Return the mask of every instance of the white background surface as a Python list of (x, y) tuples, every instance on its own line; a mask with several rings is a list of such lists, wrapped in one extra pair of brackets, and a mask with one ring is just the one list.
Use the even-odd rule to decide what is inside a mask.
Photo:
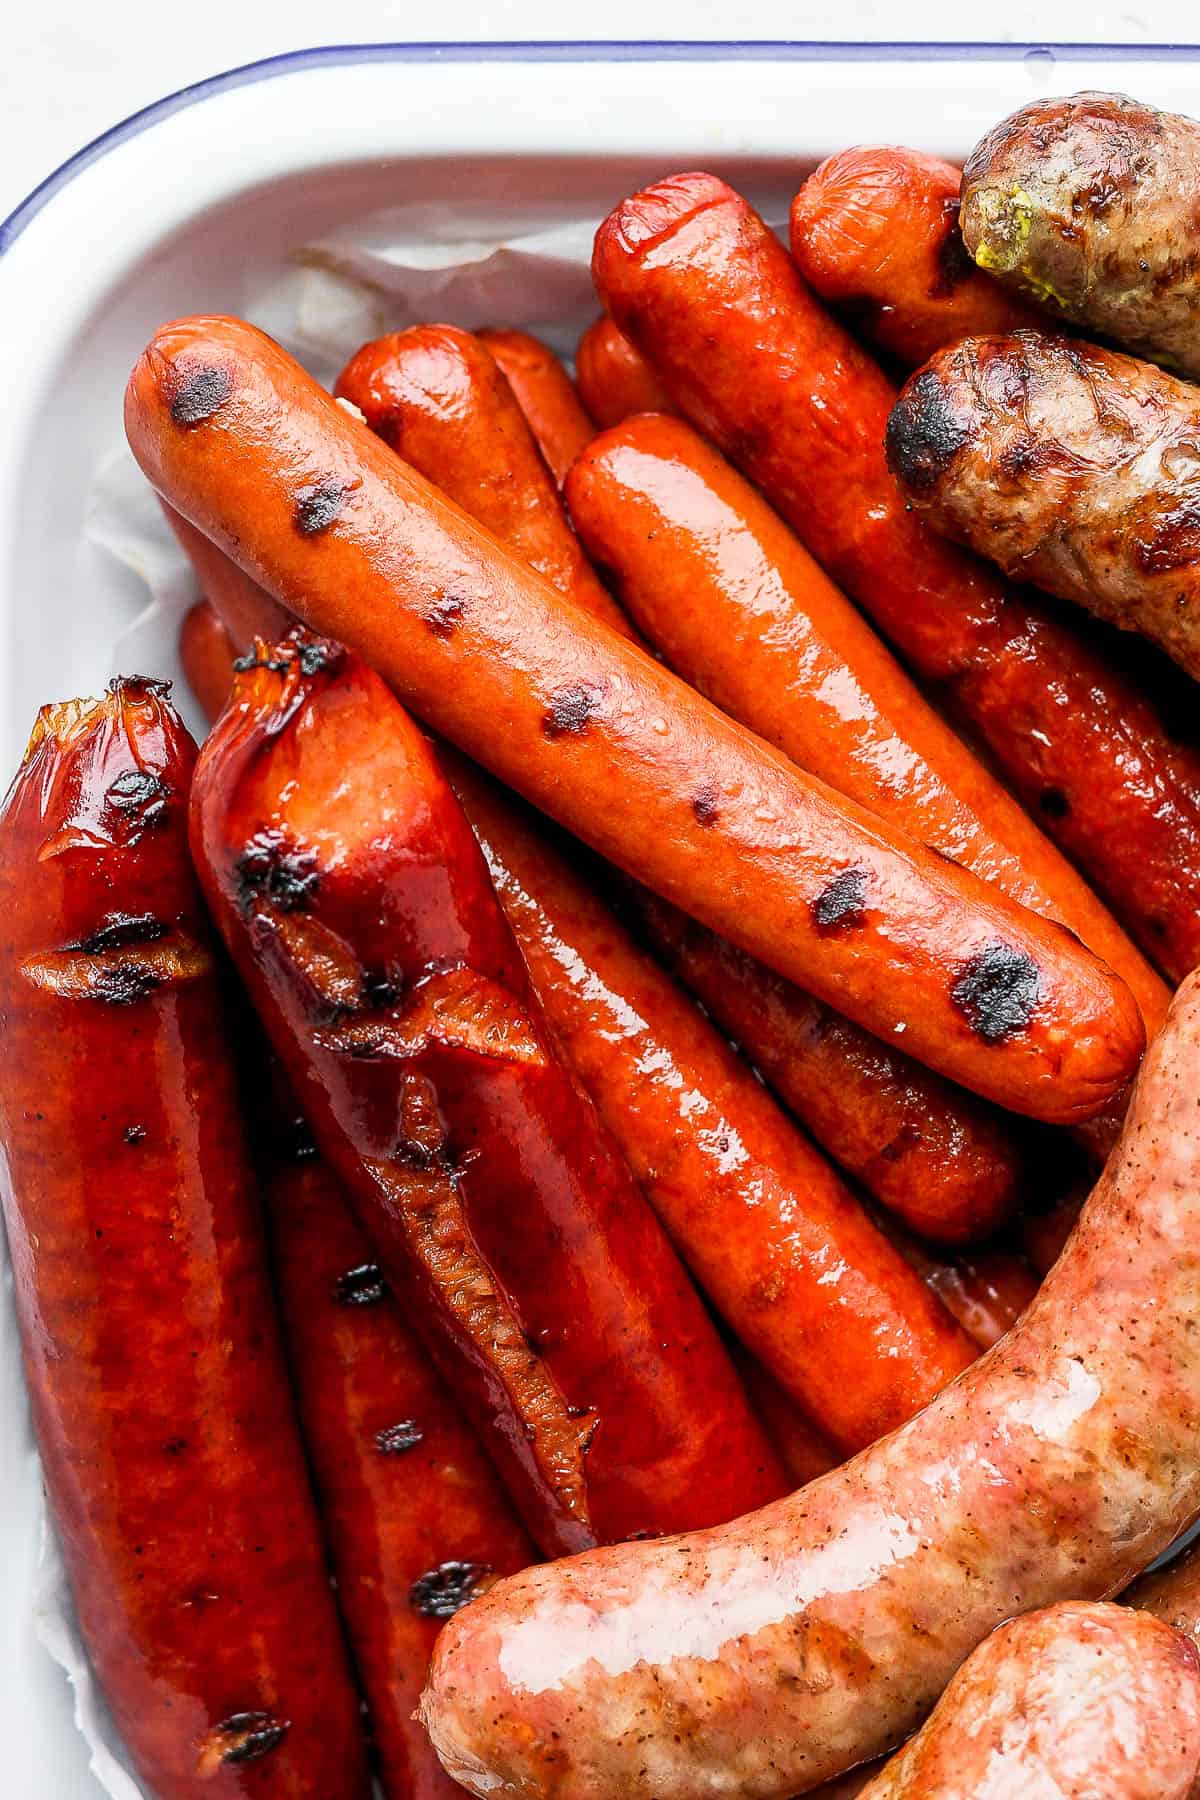
[(115, 0), (108, 6), (82, 0), (14, 0), (0, 23), (0, 218), (53, 167), (105, 127), (171, 90), (234, 65), (304, 45), (392, 40), (444, 40), (570, 38), (770, 38), (1129, 42), (1200, 42), (1200, 10), (1193, 0), (1040, 0), (1006, 0), (973, 7), (960, 0), (681, 0), (446, 0), (337, 0), (203, 0), (193, 9), (147, 0)]
[[(10, 6), (0, 27), (0, 217), (81, 143), (164, 93), (238, 63), (309, 44), (397, 39), (515, 39), (601, 37), (944, 39), (1043, 41), (1200, 42), (1200, 11), (1193, 0), (1157, 0), (1153, 7), (1070, 0), (978, 8), (971, 19), (960, 0), (845, 0), (837, 7), (798, 0), (605, 0), (605, 5), (540, 0), (437, 0), (433, 6), (318, 0), (202, 0), (193, 14), (161, 4), (116, 3), (104, 9), (84, 0), (38, 0), (37, 5)], [(1, 1800), (97, 1800), (100, 1790), (87, 1773), (83, 1744), (37, 1742), (9, 1743), (0, 1759)], [(47, 1663), (43, 1677), (48, 1688), (62, 1679)], [(58, 1716), (69, 1733), (65, 1691)], [(0, 267), (0, 318), (3, 307), (3, 271)]]

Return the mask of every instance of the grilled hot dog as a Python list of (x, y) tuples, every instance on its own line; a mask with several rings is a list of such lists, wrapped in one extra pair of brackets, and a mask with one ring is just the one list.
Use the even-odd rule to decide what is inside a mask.
[(574, 458), (596, 431), (565, 368), (554, 353), (536, 338), (519, 330), (481, 330), (477, 335), (504, 374), (546, 462), (560, 487)]

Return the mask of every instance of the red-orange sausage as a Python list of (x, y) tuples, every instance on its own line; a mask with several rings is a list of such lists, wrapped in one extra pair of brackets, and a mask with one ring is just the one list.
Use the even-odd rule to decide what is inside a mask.
[(491, 329), (477, 334), (504, 374), (546, 462), (560, 487), (574, 458), (594, 434), (595, 426), (585, 409), (567, 371), (552, 350), (530, 334), (515, 330)]
[(630, 416), (645, 412), (673, 414), (676, 410), (667, 391), (651, 365), (608, 315), (603, 314), (583, 333), (576, 350), (576, 381), (589, 411), (602, 429), (613, 426)]
[(961, 170), (944, 160), (912, 149), (890, 146), (857, 146), (826, 159), (798, 190), (790, 212), (791, 253), (804, 280), (857, 330), (908, 368), (917, 367), (937, 350), (965, 335), (1008, 331), (1045, 322), (1045, 316), (1013, 296), (974, 265), (963, 244), (958, 225)]
[(496, 364), (477, 338), (452, 326), (418, 326), (377, 340), (359, 350), (339, 375), (335, 392), (357, 406), (370, 426), (396, 452), (560, 591), (619, 630), (628, 630), (622, 615), (593, 572), (568, 522), (559, 494), (514, 394)]
[(884, 431), (896, 392), (875, 363), (812, 298), (777, 240), (744, 200), (716, 176), (675, 176), (622, 203), (598, 232), (594, 262), (596, 285), (621, 328), (650, 356), (680, 409), (753, 479), (827, 569), (926, 680), (937, 683), (984, 741), (1004, 776), (1130, 926), (1144, 951), (1174, 980), (1200, 962), (1200, 756), (1172, 742), (1143, 696), (1080, 634), (923, 526), (906, 508), (884, 460)]
[(269, 649), (239, 676), (233, 701), (201, 753), (193, 804), (193, 850), (214, 911), (323, 1151), (348, 1188), (397, 1292), (499, 1465), (535, 1539), (550, 1552), (732, 1515), (782, 1486), (782, 1476), (696, 1294), (624, 1164), (554, 1050), (470, 828), (424, 738), (377, 677), (338, 647), (301, 635)]
[(567, 602), (411, 470), (265, 336), (239, 321), (207, 319), (162, 328), (136, 366), (127, 391), (127, 435), (151, 481), (292, 610), (361, 650), (431, 725), (626, 869), (878, 1033), (903, 1033), (908, 1052), (1003, 1104), (1060, 1122), (1093, 1116), (1122, 1088), (1141, 1051), (1142, 1026), (1129, 990), (1063, 933), (836, 797), (718, 712), (639, 649)]
[(926, 702), (880, 640), (756, 491), (682, 420), (645, 415), (598, 437), (575, 465), (565, 492), (573, 517), (589, 551), (615, 574), (622, 601), (639, 628), (677, 673), (797, 763), (899, 829), (960, 863), (1033, 910), (1067, 925), (1131, 985), (1150, 1033), (1162, 1026), (1169, 991), (1070, 865)]
[(391, 1800), (451, 1800), (457, 1790), (442, 1770), (414, 1713), (440, 1624), (498, 1578), (536, 1561), (536, 1552), (514, 1516), (488, 1460), (407, 1325), (343, 1193), (301, 1127), (275, 1147), (266, 1193), (283, 1325), (304, 1431), (333, 1557), (338, 1599), (364, 1689), (385, 1792)]
[(485, 777), (455, 758), (450, 776), (487, 857), (493, 880), (551, 1028), (695, 1279), (733, 1331), (842, 1451), (849, 1454), (900, 1424), (973, 1360), (975, 1349), (905, 1261), (867, 1220), (860, 1205), (821, 1156), (804, 1140), (702, 1014), (623, 930), (609, 910)]
[(164, 502), (163, 512), (180, 546), (194, 570), (203, 596), (211, 601), (235, 645), (245, 649), (257, 635), (272, 639), (286, 634), (292, 621), (288, 612), (266, 592), (201, 531)]
[(181, 622), (179, 634), (179, 655), (189, 685), (209, 721), (218, 714), (227, 698), (233, 678), (232, 664), (237, 650), (220, 615), (208, 599), (202, 598), (191, 607)]
[(188, 857), (185, 816), (195, 750), (157, 682), (117, 680), (103, 699), (44, 707), (0, 820), (0, 1018), (0, 1133), (12, 1177), (5, 1208), (28, 1383), (45, 1479), (90, 1660), (147, 1792), (178, 1800), (365, 1800), (368, 1784), (356, 1695), (346, 1665), (278, 1336), (250, 1156), (239, 1111), (215, 954)]

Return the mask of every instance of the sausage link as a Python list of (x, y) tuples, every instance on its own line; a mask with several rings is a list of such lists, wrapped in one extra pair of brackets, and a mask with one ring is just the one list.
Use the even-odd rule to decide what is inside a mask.
[(838, 798), (725, 717), (628, 641), (573, 607), (407, 467), (265, 336), (239, 321), (206, 319), (163, 327), (138, 363), (127, 390), (127, 435), (152, 483), (300, 617), (361, 650), (430, 725), (637, 877), (881, 1034), (903, 1027), (908, 1052), (1001, 1103), (1060, 1123), (1097, 1115), (1126, 1082), (1142, 1049), (1141, 1021), (1129, 990), (1064, 933)]
[(215, 958), (188, 857), (185, 809), (195, 750), (157, 682), (117, 680), (103, 700), (44, 707), (0, 820), (0, 1007), (6, 1034), (0, 1066), (0, 1133), (12, 1178), (4, 1203), (28, 1384), (45, 1480), (89, 1657), (146, 1791), (176, 1800), (366, 1799), (368, 1783), (356, 1696), (346, 1664), (279, 1342), (250, 1157), (240, 1116)]
[(641, 889), (633, 897), (634, 908), (657, 953), (748, 1056), (798, 1119), (843, 1167), (922, 1236), (954, 1235), (965, 1240), (1014, 1209), (1020, 1186), (1023, 1160), (1003, 1122), (980, 1104), (839, 1015), (667, 903)]
[(179, 545), (194, 570), (203, 596), (211, 601), (233, 642), (241, 652), (258, 636), (270, 642), (286, 634), (292, 622), (289, 613), (202, 532), (168, 504), (163, 503), (163, 512)]
[(1151, 1033), (1165, 1018), (1168, 990), (1070, 865), (923, 698), (872, 630), (759, 495), (682, 420), (643, 416), (600, 436), (577, 462), (565, 492), (573, 517), (589, 551), (614, 574), (621, 600), (643, 634), (678, 674), (797, 764), (914, 838), (960, 863), (1034, 911), (1063, 922), (1130, 984)]
[(981, 268), (1064, 316), (1192, 377), (1200, 376), (1196, 321), (1200, 302), (1200, 253), (1196, 246), (1196, 222), (1200, 201), (1200, 124), (1184, 116), (1163, 112), (1118, 94), (1087, 92), (1069, 97), (1035, 101), (1006, 118), (974, 149), (963, 171), (961, 221), (965, 245)]
[(1200, 913), (1194, 884), (1200, 864), (1200, 755), (1173, 742), (1134, 685), (1065, 623), (930, 532), (906, 507), (885, 463), (882, 439), (896, 391), (870, 358), (806, 291), (785, 251), (745, 201), (715, 176), (696, 174), (666, 180), (621, 204), (598, 232), (593, 268), (599, 292), (619, 324), (651, 358), (680, 409), (757, 484), (827, 570), (927, 681), (935, 683), (987, 746), (1004, 778), (1107, 898), (1166, 976), (1178, 980), (1200, 961)]
[(305, 1435), (331, 1547), (339, 1601), (365, 1693), (384, 1791), (390, 1800), (452, 1800), (457, 1790), (438, 1764), (423, 1728), (412, 1717), (443, 1620), (505, 1575), (534, 1562), (537, 1554), (511, 1511), (488, 1460), (413, 1335), (339, 1186), (302, 1127), (278, 1135), (265, 1190), (284, 1332)]
[(990, 558), (1005, 571), (1154, 641), (1195, 679), (1200, 679), (1200, 396), (1196, 388), (1144, 362), (1068, 339), (1025, 333), (967, 339), (938, 355), (906, 385), (891, 413), (887, 433), (888, 463), (912, 505), (939, 531)]
[(423, 1716), (446, 1767), (475, 1793), (537, 1792), (550, 1800), (699, 1800), (734, 1792), (748, 1800), (784, 1800), (897, 1743), (919, 1723), (968, 1653), (1005, 1619), (1066, 1599), (1102, 1599), (1124, 1587), (1200, 1510), (1200, 1339), (1194, 1331), (1200, 1236), (1200, 975), (1182, 986), (1163, 1032), (1148, 1051), (1121, 1139), (1065, 1252), (1018, 1326), (905, 1428), (756, 1517), (661, 1544), (622, 1546), (510, 1578), (450, 1625), (435, 1653)]
[(535, 1539), (549, 1552), (731, 1516), (782, 1488), (781, 1473), (702, 1305), (615, 1148), (553, 1050), (475, 839), (425, 740), (376, 676), (341, 650), (301, 634), (270, 650), (240, 675), (233, 700), (200, 757), (193, 806), (193, 849), (214, 912), (326, 1157), (348, 1188), (398, 1295), (499, 1465)]
[(734, 1343), (730, 1347), (734, 1361), (757, 1415), (762, 1421), (780, 1457), (792, 1486), (801, 1486), (838, 1465), (842, 1458), (796, 1403), (759, 1362)]
[(233, 679), (233, 660), (237, 653), (233, 642), (220, 616), (208, 599), (201, 599), (191, 607), (181, 622), (178, 643), (180, 660), (192, 691), (208, 720), (215, 718), (227, 698)]
[(646, 412), (673, 414), (676, 409), (651, 365), (608, 315), (603, 313), (581, 336), (576, 350), (576, 381), (589, 411), (602, 429), (615, 426), (627, 417)]
[(334, 391), (357, 406), (371, 428), (408, 463), (570, 599), (619, 630), (627, 630), (624, 618), (597, 578), (569, 524), (559, 493), (515, 396), (493, 358), (473, 335), (449, 326), (418, 326), (380, 339), (360, 349), (341, 372)]
[(941, 348), (967, 334), (1008, 331), (1044, 322), (1044, 317), (974, 266), (958, 229), (960, 170), (944, 160), (909, 148), (859, 145), (825, 160), (797, 191), (790, 213), (790, 247), (801, 277), (852, 328), (911, 370)]
[(1200, 1766), (1200, 1659), (1193, 1644), (1155, 1619), (1110, 1604), (1066, 1602), (1008, 1622), (984, 1641), (958, 1670), (925, 1725), (861, 1792), (863, 1800), (957, 1800), (986, 1793), (988, 1800), (1031, 1800), (1031, 1796), (1104, 1796), (1104, 1800), (1189, 1800)]
[(546, 462), (560, 487), (572, 462), (594, 434), (595, 426), (585, 409), (573, 382), (555, 353), (534, 336), (517, 330), (491, 329), (476, 334), (502, 370)]
[(456, 758), (449, 774), (487, 859), (495, 887), (552, 1031), (697, 1283), (739, 1338), (844, 1453), (852, 1453), (902, 1422), (974, 1359), (975, 1347), (877, 1229), (829, 1165), (797, 1131), (702, 1014), (624, 931), (604, 904), (486, 779)]

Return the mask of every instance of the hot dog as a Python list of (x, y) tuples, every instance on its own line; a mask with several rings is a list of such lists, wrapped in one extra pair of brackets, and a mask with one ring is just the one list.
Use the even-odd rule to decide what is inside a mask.
[(732, 1343), (731, 1354), (757, 1414), (764, 1424), (792, 1485), (800, 1486), (835, 1467), (842, 1458), (791, 1398), (759, 1362)]
[(867, 1219), (855, 1197), (787, 1119), (702, 1014), (623, 930), (607, 907), (484, 777), (457, 759), (450, 776), (487, 858), (491, 875), (551, 1029), (693, 1276), (728, 1325), (843, 1453), (851, 1453), (900, 1423), (974, 1359), (975, 1350), (921, 1280)]
[(289, 613), (195, 526), (165, 503), (163, 512), (179, 545), (194, 570), (203, 596), (212, 602), (233, 643), (241, 653), (258, 635), (270, 640), (285, 635), (293, 622)]
[(1066, 1250), (1030, 1308), (1007, 1337), (898, 1433), (753, 1519), (655, 1545), (624, 1546), (512, 1577), (448, 1627), (435, 1654), (423, 1715), (446, 1767), (476, 1793), (538, 1792), (555, 1800), (694, 1800), (720, 1792), (782, 1800), (896, 1743), (919, 1723), (964, 1657), (1004, 1619), (1068, 1598), (1103, 1598), (1119, 1590), (1200, 1511), (1200, 1342), (1194, 1325), (1200, 1280), (1200, 1114), (1195, 1103), (1200, 1050), (1200, 976), (1185, 982), (1143, 1066), (1122, 1137)]
[(904, 1028), (905, 1050), (992, 1099), (1058, 1122), (1095, 1116), (1124, 1084), (1142, 1049), (1141, 1021), (1127, 988), (1062, 933), (926, 850), (910, 845), (788, 764), (598, 620), (586, 618), (399, 460), (262, 334), (239, 322), (205, 319), (162, 328), (136, 366), (127, 391), (127, 435), (151, 482), (300, 617), (359, 649), (429, 724), (627, 870), (880, 1034)]
[(228, 695), (233, 678), (233, 661), (237, 651), (222, 619), (209, 600), (201, 599), (192, 606), (182, 620), (179, 633), (179, 656), (190, 687), (205, 714), (210, 720), (218, 714)]
[(1062, 315), (1193, 377), (1200, 376), (1196, 321), (1200, 300), (1200, 257), (1195, 244), (1195, 220), (1200, 198), (1200, 123), (1152, 108), (1119, 94), (1083, 93), (1033, 102), (1003, 120), (974, 149), (963, 171), (961, 221), (965, 245), (982, 269)]
[(569, 466), (596, 430), (567, 372), (554, 352), (532, 335), (518, 330), (484, 330), (476, 334), (503, 372), (547, 464), (560, 488)]
[(572, 470), (565, 494), (577, 527), (592, 555), (614, 574), (623, 604), (647, 639), (679, 675), (802, 767), (911, 836), (954, 859), (1036, 912), (1060, 920), (1124, 977), (1137, 997), (1150, 1033), (1161, 1025), (1169, 998), (1165, 986), (1065, 859), (927, 703), (878, 638), (762, 498), (681, 419), (635, 418), (596, 439)]
[(398, 454), (568, 597), (620, 630), (628, 630), (625, 620), (595, 575), (569, 525), (558, 491), (514, 394), (494, 360), (474, 336), (451, 326), (418, 326), (377, 340), (359, 350), (339, 375), (335, 392), (358, 407), (369, 425)]
[(589, 411), (601, 428), (614, 426), (629, 416), (645, 412), (675, 413), (669, 394), (646, 359), (607, 314), (602, 315), (581, 335), (576, 352), (576, 381)]
[(966, 339), (933, 358), (906, 386), (892, 410), (887, 431), (888, 462), (910, 502), (937, 530), (994, 560), (1003, 570), (1156, 642), (1195, 679), (1200, 679), (1200, 395), (1195, 387), (1141, 361), (1069, 339), (1024, 331), (1013, 335)]
[(1103, 1795), (1106, 1800), (1189, 1800), (1200, 1766), (1200, 1660), (1193, 1644), (1154, 1618), (1108, 1604), (1064, 1603), (1003, 1624), (968, 1658), (917, 1735), (861, 1790), (863, 1800), (957, 1800), (986, 1793), (988, 1800), (1030, 1800), (1031, 1796)]
[(188, 857), (185, 808), (195, 749), (157, 683), (124, 679), (101, 699), (44, 707), (0, 820), (0, 893), (3, 897), (0, 1000), (6, 1036), (0, 1066), (0, 1131), (12, 1179), (4, 1201), (28, 1384), (44, 1476), (89, 1656), (146, 1791), (180, 1800), (366, 1799), (368, 1784), (356, 1697), (345, 1661), (279, 1342), (250, 1157), (239, 1110), (216, 961)]
[(781, 1487), (781, 1474), (700, 1302), (632, 1178), (553, 1049), (476, 843), (425, 739), (376, 676), (339, 648), (302, 635), (266, 650), (240, 675), (234, 698), (200, 756), (193, 805), (193, 851), (214, 912), (325, 1155), (345, 1184), (396, 1292), (500, 1468), (535, 1540), (550, 1553), (639, 1532), (660, 1533), (686, 1517), (725, 1518)]
[(857, 146), (826, 159), (804, 183), (793, 201), (790, 217), (790, 249), (803, 280), (856, 330), (907, 368), (915, 368), (942, 347), (967, 334), (1006, 331), (1039, 324), (1038, 313), (974, 266), (963, 244), (958, 225), (961, 170), (939, 158), (896, 146)]
[(337, 1579), (337, 1594), (366, 1698), (384, 1789), (390, 1800), (451, 1800), (455, 1791), (413, 1716), (440, 1624), (499, 1577), (534, 1562), (537, 1555), (506, 1501), (491, 1465), (408, 1327), (342, 1192), (301, 1125), (277, 1136), (265, 1191), (285, 1340)]
[(1022, 1175), (1021, 1153), (1001, 1120), (964, 1093), (954, 1089), (670, 905), (639, 889), (632, 897), (636, 914), (657, 952), (754, 1063), (790, 1109), (840, 1164), (919, 1234), (969, 1239), (985, 1221), (994, 1222), (1015, 1206)]
[(1173, 743), (1135, 686), (1056, 617), (932, 534), (908, 511), (884, 462), (883, 437), (895, 390), (867, 354), (813, 301), (777, 240), (742, 198), (714, 176), (695, 174), (664, 181), (623, 203), (599, 229), (593, 266), (599, 292), (622, 329), (650, 356), (679, 408), (757, 484), (826, 568), (927, 682), (935, 683), (986, 744), (1003, 776), (1132, 929), (1141, 947), (1171, 979), (1181, 979), (1200, 959), (1200, 914), (1194, 882), (1200, 863), (1200, 756)]

